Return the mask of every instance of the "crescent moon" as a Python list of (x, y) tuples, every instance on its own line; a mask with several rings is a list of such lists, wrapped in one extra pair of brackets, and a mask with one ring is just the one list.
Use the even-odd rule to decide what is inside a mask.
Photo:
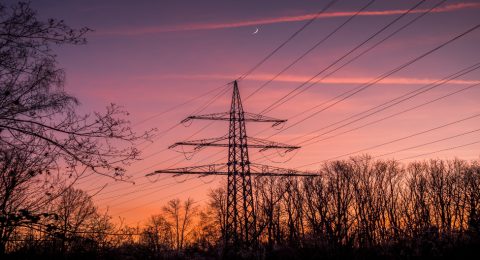
[(256, 30), (252, 33), (252, 35), (257, 34), (259, 30), (257, 26)]

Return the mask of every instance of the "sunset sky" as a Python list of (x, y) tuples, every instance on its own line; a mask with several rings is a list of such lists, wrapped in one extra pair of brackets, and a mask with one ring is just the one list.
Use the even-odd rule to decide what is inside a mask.
[[(168, 176), (144, 177), (150, 172), (159, 169), (226, 162), (227, 151), (223, 148), (204, 149), (187, 161), (183, 154), (165, 148), (179, 140), (219, 137), (228, 132), (227, 122), (194, 121), (189, 127), (178, 125), (170, 131), (164, 132), (212, 100), (201, 114), (228, 111), (232, 87), (221, 87), (244, 74), (290, 37), (332, 1), (307, 0), (291, 1), (234, 1), (230, 0), (148, 1), (63, 1), (45, 0), (31, 2), (41, 17), (64, 19), (67, 24), (76, 28), (85, 26), (95, 30), (88, 34), (88, 44), (83, 46), (63, 46), (57, 50), (59, 65), (66, 70), (66, 90), (80, 99), (82, 112), (99, 111), (112, 102), (123, 106), (130, 114), (129, 119), (137, 133), (157, 127), (159, 134), (152, 144), (141, 144), (143, 160), (132, 164), (127, 173), (135, 183), (116, 182), (106, 177), (92, 176), (78, 181), (78, 187), (88, 191), (102, 209), (108, 207), (110, 215), (123, 217), (130, 224), (141, 223), (152, 214), (159, 213), (162, 205), (170, 199), (191, 197), (200, 203), (205, 202), (209, 190), (224, 184), (224, 177)], [(367, 153), (380, 158), (395, 158), (405, 162), (430, 158), (475, 160), (480, 157), (480, 84), (480, 69), (475, 69), (455, 79), (372, 115), (342, 126), (360, 117), (340, 121), (480, 63), (480, 27), (360, 92), (320, 112), (318, 105), (371, 81), (443, 44), (480, 24), (480, 0), (453, 1), (385, 1), (377, 0), (294, 65), (249, 98), (252, 93), (342, 24), (371, 1), (337, 0), (313, 22), (239, 83), (245, 111), (259, 113), (331, 64), (420, 2), (419, 6), (311, 82), (316, 81), (440, 3), (439, 7), (410, 24), (354, 61), (272, 110), (265, 115), (289, 120), (280, 131), (265, 124), (248, 124), (247, 135), (303, 146), (299, 151), (283, 155), (273, 151), (260, 153), (250, 149), (251, 161), (282, 167), (316, 171), (324, 160), (346, 158), (351, 155)], [(385, 143), (434, 128), (438, 129), (380, 146)], [(358, 129), (352, 129), (397, 113), (398, 115)], [(186, 104), (180, 104), (209, 92), (212, 92)], [(176, 106), (172, 111), (161, 113)]]

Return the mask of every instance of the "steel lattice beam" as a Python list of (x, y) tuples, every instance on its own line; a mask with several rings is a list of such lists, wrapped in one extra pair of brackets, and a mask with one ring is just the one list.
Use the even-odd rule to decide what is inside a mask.
[[(146, 175), (149, 176), (160, 174), (168, 174), (181, 175), (185, 174), (206, 176), (207, 175), (228, 175), (228, 164), (210, 164), (208, 165), (175, 168), (155, 171)], [(317, 173), (305, 172), (292, 169), (282, 168), (267, 165), (250, 163), (250, 175), (258, 177), (267, 177), (271, 176), (280, 177), (290, 177), (294, 176), (309, 177), (316, 177), (321, 176)]]
[[(243, 114), (245, 123), (246, 122), (264, 122), (273, 123), (273, 126), (276, 126), (286, 122), (288, 120), (277, 119), (258, 114), (248, 113), (249, 112), (244, 112)], [(201, 115), (193, 115), (188, 117), (181, 121), (181, 123), (186, 123), (194, 119), (199, 120), (211, 120), (226, 121), (230, 121), (230, 112), (225, 112), (221, 113), (216, 113)], [(234, 84), (236, 84), (235, 81)]]
[[(269, 149), (283, 149), (289, 152), (300, 148), (299, 146), (295, 146), (271, 141), (258, 138), (248, 137), (248, 148), (258, 148), (262, 151)], [(224, 137), (215, 138), (203, 139), (187, 141), (177, 142), (169, 147), (170, 149), (179, 146), (196, 146), (195, 148), (197, 150), (206, 146), (217, 147), (229, 147), (229, 143), (219, 143), (219, 142), (227, 140), (229, 136), (222, 136)]]

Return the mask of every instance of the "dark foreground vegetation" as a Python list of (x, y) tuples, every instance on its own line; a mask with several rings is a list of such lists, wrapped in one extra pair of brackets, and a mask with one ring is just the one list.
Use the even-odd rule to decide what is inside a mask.
[[(374, 258), (403, 259), (421, 257), (472, 258), (480, 252), (480, 165), (476, 162), (434, 160), (403, 165), (395, 161), (373, 160), (366, 157), (357, 157), (344, 161), (336, 161), (325, 164), (316, 178), (281, 178), (261, 177), (254, 180), (258, 227), (261, 232), (259, 248), (255, 254), (260, 258), (300, 259), (343, 258), (365, 259)], [(161, 209), (161, 214), (151, 216), (144, 226), (131, 227), (123, 225), (106, 214), (99, 213), (89, 196), (83, 191), (68, 188), (46, 207), (29, 210), (25, 201), (2, 201), (2, 212), (7, 212), (7, 219), (3, 214), (1, 222), (2, 246), (8, 256), (19, 258), (31, 258), (35, 256), (100, 259), (158, 259), (181, 258), (217, 258), (221, 255), (226, 193), (222, 188), (211, 191), (209, 203), (198, 205), (191, 200), (184, 201), (172, 200)], [(21, 205), (21, 210), (11, 211), (13, 205)], [(6, 172), (2, 171), (2, 179), (5, 180)], [(2, 196), (6, 183), (2, 183)]]
[[(64, 72), (58, 67), (53, 50), (54, 46), (84, 44), (88, 28), (76, 30), (55, 19), (40, 21), (28, 4), (22, 3), (7, 8), (0, 1), (0, 259), (175, 259), (194, 258), (199, 259), (218, 258), (222, 255), (226, 204), (226, 192), (221, 188), (211, 191), (208, 203), (201, 205), (191, 200), (184, 201), (172, 200), (141, 226), (126, 226), (122, 221), (98, 209), (88, 193), (74, 188), (75, 182), (91, 174), (105, 175), (118, 180), (124, 179), (124, 167), (140, 155), (135, 145), (149, 139), (151, 132), (139, 135), (133, 132), (124, 117), (128, 114), (115, 105), (108, 106), (106, 112), (83, 115), (77, 113), (78, 101), (63, 90)], [(474, 258), (480, 254), (480, 166), (478, 162), (432, 160), (405, 165), (393, 160), (374, 160), (366, 156), (325, 163), (319, 171), (319, 178), (281, 178), (257, 177), (254, 181), (255, 211), (259, 234), (259, 247), (248, 252), (239, 252), (237, 256), (271, 259), (369, 259), (373, 258), (406, 259), (423, 257)]]

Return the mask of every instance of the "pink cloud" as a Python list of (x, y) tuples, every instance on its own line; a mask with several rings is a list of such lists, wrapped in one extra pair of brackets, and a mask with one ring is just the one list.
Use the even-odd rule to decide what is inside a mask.
[[(314, 12), (309, 14), (290, 16), (285, 16), (262, 19), (257, 19), (233, 22), (213, 23), (205, 23), (185, 24), (166, 26), (158, 26), (129, 28), (125, 28), (114, 30), (100, 30), (95, 34), (104, 35), (136, 35), (183, 31), (207, 30), (211, 30), (229, 28), (233, 28), (280, 23), (305, 21), (313, 18), (317, 15)], [(472, 8), (480, 8), (480, 3), (459, 3), (448, 5), (434, 9), (432, 12), (437, 13), (449, 12)], [(368, 11), (360, 12), (359, 16), (381, 16), (394, 15), (404, 13), (407, 9), (398, 9), (394, 10)], [(344, 12), (328, 12), (320, 15), (318, 19), (352, 16), (356, 11), (346, 11)], [(412, 13), (423, 13), (428, 11), (428, 9), (419, 9), (411, 12)]]
[[(145, 80), (174, 79), (187, 79), (206, 80), (217, 79), (230, 80), (234, 78), (238, 78), (238, 76), (226, 74), (192, 74), (188, 75), (184, 74), (170, 74), (168, 75), (159, 75), (138, 77), (138, 79)], [(441, 79), (427, 78), (418, 78), (396, 77), (384, 79), (376, 84), (387, 84), (410, 85), (415, 85), (428, 84), (439, 80)], [(338, 77), (330, 77), (321, 81), (321, 83), (328, 84), (362, 84), (370, 81), (374, 78), (360, 77), (352, 77), (348, 78)], [(301, 83), (305, 82), (311, 78), (310, 76), (298, 75), (280, 75), (273, 81), (280, 82), (286, 82)], [(256, 74), (248, 77), (247, 80), (256, 81), (265, 81), (269, 80), (275, 76), (274, 74)], [(459, 84), (457, 85), (475, 84), (480, 83), (480, 80), (453, 80), (448, 82), (451, 84)]]

